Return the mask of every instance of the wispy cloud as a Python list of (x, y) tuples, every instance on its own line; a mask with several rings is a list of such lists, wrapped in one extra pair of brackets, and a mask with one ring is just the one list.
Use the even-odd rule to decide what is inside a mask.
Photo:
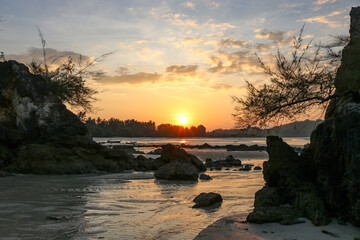
[(191, 19), (188, 15), (177, 13), (168, 13), (170, 14), (163, 15), (162, 18), (171, 23), (174, 25), (183, 26), (193, 27), (197, 27), (198, 25), (198, 24), (196, 19)]
[(323, 23), (329, 25), (329, 27), (334, 28), (336, 28), (340, 26), (341, 25), (339, 22), (333, 21), (328, 19), (328, 17), (331, 17), (339, 15), (345, 12), (343, 11), (335, 11), (326, 15), (321, 15), (305, 19), (298, 20), (296, 21), (313, 22)]
[(329, 3), (334, 3), (338, 0), (317, 0), (317, 1), (313, 3), (316, 5), (321, 5)]

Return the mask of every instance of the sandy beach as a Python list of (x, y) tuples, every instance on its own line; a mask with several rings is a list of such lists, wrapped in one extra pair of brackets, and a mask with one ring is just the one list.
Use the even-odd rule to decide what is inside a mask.
[(318, 240), (337, 239), (351, 240), (360, 239), (360, 228), (355, 227), (350, 224), (344, 225), (339, 225), (335, 219), (328, 225), (324, 226), (315, 226), (307, 219), (300, 219), (305, 221), (304, 223), (292, 225), (282, 225), (278, 223), (269, 223), (259, 224), (247, 223), (245, 220), (246, 215), (243, 214), (239, 215), (232, 215), (218, 220), (200, 232), (194, 239), (195, 240), (253, 240), (267, 239), (270, 240), (280, 239), (289, 240), (305, 240), (314, 239)]

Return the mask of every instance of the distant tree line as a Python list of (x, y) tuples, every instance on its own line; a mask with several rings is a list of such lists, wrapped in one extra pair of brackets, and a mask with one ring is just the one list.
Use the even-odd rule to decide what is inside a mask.
[(96, 137), (202, 137), (206, 135), (206, 128), (202, 125), (196, 126), (198, 127), (192, 126), (191, 128), (169, 124), (161, 124), (156, 126), (155, 122), (151, 121), (145, 122), (141, 122), (133, 119), (124, 121), (115, 118), (111, 118), (107, 120), (99, 118), (88, 118), (85, 121), (86, 126), (91, 136)]

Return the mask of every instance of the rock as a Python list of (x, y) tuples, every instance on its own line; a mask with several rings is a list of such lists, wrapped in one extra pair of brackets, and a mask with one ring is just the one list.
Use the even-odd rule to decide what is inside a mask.
[(144, 152), (136, 150), (134, 146), (130, 145), (115, 145), (111, 147), (113, 148), (112, 149), (116, 150), (120, 150), (130, 154), (144, 154)]
[(149, 158), (149, 159), (141, 155), (140, 155), (136, 157), (134, 161), (134, 170), (137, 171), (151, 171), (156, 170), (155, 166), (154, 165), (154, 159)]
[(238, 170), (240, 171), (250, 171), (252, 169), (252, 165), (244, 164), (246, 165), (241, 166), (243, 167)]
[(88, 137), (86, 128), (76, 115), (67, 109), (57, 96), (48, 81), (41, 76), (31, 74), (25, 65), (12, 61), (0, 62), (0, 169), (11, 172), (18, 173), (56, 174), (88, 173), (101, 171), (118, 172), (132, 167), (132, 157), (121, 151), (110, 150), (94, 142)]
[(162, 149), (160, 148), (156, 149), (155, 150), (148, 153), (146, 154), (157, 155), (161, 155), (162, 151)]
[(202, 180), (212, 180), (212, 179), (209, 175), (205, 174), (200, 174), (200, 177), (198, 177)]
[(254, 169), (255, 170), (261, 170), (263, 169), (259, 166), (255, 166)]
[(154, 175), (157, 179), (178, 180), (197, 180), (198, 178), (198, 170), (194, 165), (190, 163), (173, 162), (171, 163), (165, 164), (165, 165), (156, 170)]
[(300, 157), (287, 143), (283, 142), (281, 138), (270, 135), (267, 139), (267, 147), (270, 161), (264, 162), (263, 171), (264, 177), (266, 184), (264, 188), (258, 191), (255, 195), (254, 211), (248, 215), (247, 220), (251, 222), (258, 223), (277, 221), (283, 224), (293, 224), (298, 223), (298, 217), (307, 217), (316, 225), (324, 225), (329, 223), (331, 219), (320, 196), (320, 194), (316, 189), (315, 184), (308, 179), (301, 169)]
[(267, 151), (269, 155), (269, 161), (263, 162), (263, 170), (264, 178), (266, 182), (269, 187), (275, 186), (279, 186), (287, 181), (296, 181), (295, 176), (298, 168), (299, 161), (299, 157), (292, 147), (285, 143), (280, 137), (272, 136), (268, 136), (266, 141), (267, 143)]
[(240, 144), (241, 145), (227, 145), (224, 147), (228, 150), (226, 151), (265, 151), (266, 149), (266, 147), (265, 146), (261, 146), (255, 145), (248, 146), (244, 144)]
[(66, 109), (49, 85), (42, 77), (31, 74), (26, 66), (13, 61), (9, 61), (0, 63), (0, 74), (1, 78), (0, 91), (0, 106), (1, 112), (0, 125), (4, 127), (8, 126), (19, 131), (19, 137), (22, 141), (33, 142), (45, 141), (50, 136), (69, 136), (86, 135), (87, 131), (85, 126), (78, 118), (75, 114)]
[(270, 222), (278, 222), (285, 225), (296, 224), (300, 222), (296, 219), (298, 219), (298, 216), (296, 210), (290, 206), (286, 205), (281, 205), (279, 206), (258, 207), (257, 206), (256, 211), (251, 212), (247, 217), (247, 221), (248, 221), (252, 223), (258, 223), (260, 224)]
[(13, 163), (5, 168), (11, 172), (15, 172), (41, 174), (71, 174), (92, 173), (100, 171), (111, 172), (119, 172), (125, 169), (132, 169), (132, 158), (123, 152), (117, 152), (107, 149), (91, 148), (87, 148), (80, 146), (66, 147), (62, 147), (49, 143), (46, 144), (29, 144), (20, 148), (17, 156)]
[(197, 203), (192, 207), (194, 208), (207, 207), (213, 205), (222, 203), (223, 200), (220, 194), (211, 192), (209, 193), (202, 193), (196, 197), (194, 198), (193, 202)]
[(69, 218), (70, 217), (63, 216), (59, 217), (55, 216), (49, 216), (45, 219), (55, 221), (59, 221), (68, 220)]
[(232, 155), (230, 155), (225, 158), (227, 159), (222, 160), (212, 161), (211, 158), (208, 162), (208, 159), (205, 164), (207, 168), (208, 167), (213, 167), (217, 168), (222, 167), (229, 167), (240, 166), (242, 165), (240, 160), (239, 159), (235, 159)]
[(162, 146), (161, 160), (164, 162), (169, 163), (173, 162), (190, 163), (194, 165), (195, 165), (199, 172), (200, 171), (206, 171), (206, 167), (202, 161), (200, 160), (195, 156), (191, 154), (188, 154), (185, 150), (180, 148), (177, 146), (169, 144)]

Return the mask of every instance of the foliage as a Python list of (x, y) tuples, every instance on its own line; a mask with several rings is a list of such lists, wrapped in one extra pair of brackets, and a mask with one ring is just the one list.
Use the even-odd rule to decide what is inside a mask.
[(54, 93), (62, 102), (67, 103), (73, 107), (77, 108), (81, 108), (83, 111), (88, 112), (92, 111), (92, 102), (97, 99), (93, 96), (98, 92), (86, 85), (86, 80), (83, 74), (79, 74), (73, 61), (69, 56), (68, 61), (63, 63), (53, 71), (49, 71), (47, 66), (43, 64), (32, 61), (29, 65), (30, 71), (34, 74), (38, 74), (43, 75), (44, 79), (48, 81), (50, 88)]
[(342, 47), (349, 41), (349, 37), (337, 37), (335, 42), (327, 45), (312, 45), (312, 40), (306, 43), (303, 42), (302, 34), (304, 28), (303, 26), (298, 37), (294, 37), (292, 55), (288, 57), (278, 49), (277, 53), (275, 57), (276, 61), (274, 69), (269, 67), (258, 57), (259, 63), (265, 74), (270, 77), (270, 83), (262, 86), (258, 87), (247, 81), (247, 95), (243, 98), (233, 97), (236, 104), (234, 115), (238, 123), (239, 127), (258, 126), (263, 126), (284, 119), (294, 120), (294, 118), (302, 114), (307, 114), (312, 107), (317, 107), (321, 109), (326, 109), (329, 100), (336, 97), (335, 92), (334, 81), (337, 69), (340, 63)]
[(85, 122), (89, 133), (94, 137), (200, 137), (206, 135), (206, 128), (201, 125), (197, 127), (192, 126), (190, 128), (168, 124), (162, 124), (156, 127), (155, 122), (150, 121), (146, 122), (142, 122), (132, 119), (123, 121), (115, 118), (111, 118), (107, 120), (99, 118), (88, 118)]
[(64, 103), (66, 103), (75, 108), (79, 108), (83, 110), (78, 113), (80, 119), (84, 120), (86, 113), (93, 111), (92, 103), (97, 99), (93, 96), (99, 92), (90, 87), (86, 83), (86, 79), (93, 78), (97, 78), (103, 75), (103, 71), (89, 71), (88, 69), (97, 62), (114, 53), (114, 52), (106, 53), (82, 66), (81, 54), (79, 57), (79, 61), (76, 65), (71, 57), (69, 57), (66, 62), (61, 63), (55, 70), (50, 70), (47, 62), (50, 58), (54, 58), (52, 62), (53, 64), (60, 58), (65, 56), (55, 57), (53, 56), (48, 59), (46, 55), (46, 41), (40, 29), (37, 27), (42, 46), (43, 60), (42, 64), (33, 60), (29, 65), (30, 71), (34, 74), (42, 75), (44, 79), (48, 81), (50, 88), (59, 99)]

